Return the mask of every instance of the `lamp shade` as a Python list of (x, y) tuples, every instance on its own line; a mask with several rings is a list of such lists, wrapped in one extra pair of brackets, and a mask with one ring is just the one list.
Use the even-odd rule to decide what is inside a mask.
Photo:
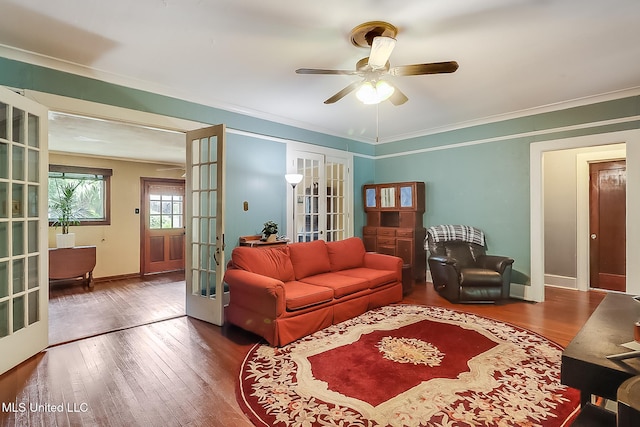
[(376, 81), (375, 88), (371, 81), (364, 82), (360, 87), (356, 93), (356, 97), (365, 104), (377, 104), (389, 98), (395, 90), (395, 88), (387, 82), (383, 80)]
[(302, 181), (303, 176), (302, 174), (285, 174), (285, 178), (287, 182), (293, 185), (295, 185)]

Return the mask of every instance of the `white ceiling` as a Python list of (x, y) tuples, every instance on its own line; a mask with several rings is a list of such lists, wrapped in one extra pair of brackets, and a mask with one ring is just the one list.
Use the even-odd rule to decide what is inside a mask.
[(362, 106), (352, 94), (329, 106), (322, 102), (358, 77), (342, 75), (298, 75), (293, 71), (300, 67), (350, 69), (369, 52), (350, 44), (349, 33), (352, 28), (367, 21), (384, 20), (398, 27), (397, 44), (390, 60), (392, 66), (454, 60), (461, 65), (456, 73), (390, 78), (410, 99), (398, 108), (387, 101), (379, 106), (379, 141), (386, 142), (527, 112), (636, 93), (640, 87), (640, 0), (327, 0), (317, 1), (293, 0), (109, 0), (0, 0), (0, 54), (130, 86), (308, 129), (374, 143), (376, 139), (376, 106)]

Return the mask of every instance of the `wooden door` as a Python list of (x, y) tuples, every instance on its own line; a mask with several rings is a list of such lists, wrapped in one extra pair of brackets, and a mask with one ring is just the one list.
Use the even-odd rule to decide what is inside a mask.
[(44, 349), (48, 344), (48, 306), (47, 193), (48, 162), (47, 139), (48, 112), (45, 107), (7, 89), (0, 87), (0, 375), (8, 370)]
[(590, 287), (616, 291), (626, 292), (626, 164), (624, 160), (617, 161), (590, 163)]
[(143, 198), (142, 207), (143, 239), (141, 270), (143, 274), (180, 270), (185, 268), (185, 220), (184, 216), (185, 184), (183, 180), (142, 178)]

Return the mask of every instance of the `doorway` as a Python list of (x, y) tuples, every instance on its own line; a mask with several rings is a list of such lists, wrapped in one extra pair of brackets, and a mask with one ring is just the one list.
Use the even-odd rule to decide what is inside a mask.
[(626, 288), (626, 160), (598, 162), (589, 164), (590, 176), (590, 195), (589, 199), (590, 227), (590, 287), (598, 289), (625, 292)]
[(183, 270), (185, 266), (185, 184), (184, 180), (149, 178), (141, 178), (142, 199), (141, 226), (141, 275), (179, 270)]

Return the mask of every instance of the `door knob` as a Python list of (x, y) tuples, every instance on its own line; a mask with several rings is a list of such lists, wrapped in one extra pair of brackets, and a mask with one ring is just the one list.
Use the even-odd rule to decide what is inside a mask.
[(590, 235), (592, 236), (590, 236), (592, 240), (594, 240), (598, 237), (597, 236), (594, 232), (593, 234)]

